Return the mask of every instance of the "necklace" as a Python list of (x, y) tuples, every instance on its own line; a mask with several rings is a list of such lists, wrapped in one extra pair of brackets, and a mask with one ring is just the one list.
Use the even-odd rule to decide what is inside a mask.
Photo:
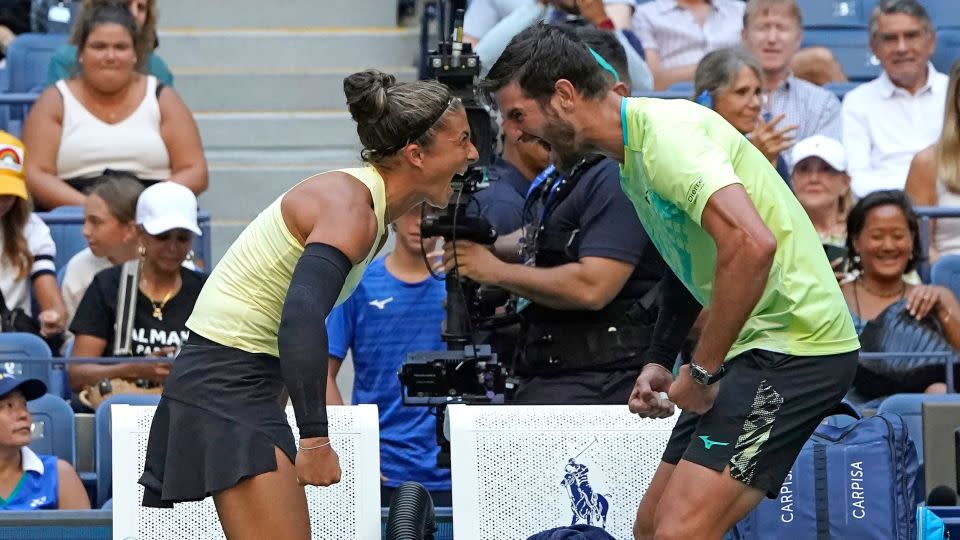
[(906, 283), (901, 281), (899, 289), (892, 291), (887, 292), (887, 291), (882, 292), (871, 289), (862, 278), (863, 277), (858, 277), (857, 281), (861, 282), (861, 284), (866, 291), (875, 296), (882, 298), (889, 298), (898, 296), (902, 296), (905, 291), (906, 287)]
[(160, 302), (152, 301), (154, 300), (148, 297), (153, 307), (152, 314), (153, 317), (161, 321), (163, 320), (163, 315), (162, 311), (168, 301), (174, 292), (171, 289)]
[(168, 301), (179, 288), (178, 284), (167, 291), (167, 292), (161, 301), (155, 301), (151, 296), (146, 293), (146, 289), (149, 283), (146, 279), (141, 277), (141, 282), (143, 286), (143, 293), (151, 303), (152, 307), (152, 316), (159, 321), (163, 321), (163, 310)]

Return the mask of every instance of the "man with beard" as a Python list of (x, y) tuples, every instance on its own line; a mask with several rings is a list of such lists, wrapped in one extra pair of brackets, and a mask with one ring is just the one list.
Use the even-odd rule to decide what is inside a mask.
[[(857, 368), (859, 343), (846, 305), (815, 231), (799, 203), (764, 156), (750, 142), (713, 111), (688, 101), (623, 97), (611, 91), (590, 50), (576, 36), (557, 27), (537, 26), (518, 34), (489, 72), (488, 83), (502, 103), (509, 98), (513, 117), (523, 131), (574, 152), (597, 151), (620, 162), (621, 183), (651, 238), (671, 270), (664, 281), (660, 310), (644, 366), (628, 402), (631, 410), (647, 418), (672, 416), (674, 402), (682, 410), (660, 464), (640, 504), (634, 528), (635, 537), (719, 539), (766, 496), (774, 498), (802, 447), (824, 416), (830, 414), (849, 388)], [(675, 381), (671, 370), (682, 340), (705, 305), (710, 305), (691, 364), (682, 366)]]
[[(624, 404), (640, 369), (641, 353), (649, 342), (654, 314), (655, 286), (663, 274), (663, 265), (642, 229), (636, 214), (619, 186), (619, 174), (616, 162), (595, 155), (584, 158), (572, 153), (561, 137), (553, 147), (556, 168), (550, 167), (532, 182), (524, 209), (526, 232), (521, 248), (526, 263), (507, 262), (518, 257), (518, 235), (510, 235), (500, 243), (500, 259), (483, 246), (464, 241), (446, 245), (445, 262), (448, 271), (456, 266), (461, 276), (506, 289), (521, 297), (518, 306), (522, 320), (519, 342), (512, 371), (521, 378), (513, 403), (534, 404)], [(606, 68), (603, 75), (606, 86), (619, 95), (628, 94), (628, 84), (619, 76), (625, 65), (623, 49), (610, 32), (581, 27), (577, 31), (590, 40), (599, 56), (591, 62), (601, 62)], [(500, 97), (506, 133), (520, 133), (511, 100), (520, 98), (519, 93)]]

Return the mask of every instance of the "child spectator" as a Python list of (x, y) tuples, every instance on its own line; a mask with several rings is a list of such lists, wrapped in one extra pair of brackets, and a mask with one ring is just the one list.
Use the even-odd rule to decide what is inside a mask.
[(117, 174), (113, 174), (93, 187), (85, 202), (83, 234), (89, 246), (72, 257), (66, 266), (61, 286), (63, 298), (66, 306), (69, 326), (84, 294), (96, 274), (103, 270), (136, 258), (137, 254), (138, 229), (136, 223), (136, 211), (137, 201), (144, 188), (140, 183), (133, 178)]
[(7, 310), (21, 310), (26, 316), (32, 316), (31, 293), (35, 298), (41, 312), (34, 317), (38, 320), (38, 334), (47, 339), (52, 339), (62, 333), (65, 327), (66, 311), (57, 285), (54, 264), (55, 247), (48, 228), (41, 219), (32, 212), (23, 176), (25, 152), (23, 143), (7, 133), (0, 132), (0, 236), (2, 240), (2, 257), (0, 261), (0, 291)]

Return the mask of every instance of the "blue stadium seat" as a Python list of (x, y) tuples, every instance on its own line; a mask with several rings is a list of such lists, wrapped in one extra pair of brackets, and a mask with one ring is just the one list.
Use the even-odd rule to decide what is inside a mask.
[(679, 92), (686, 93), (688, 96), (692, 94), (694, 89), (694, 85), (692, 81), (683, 81), (672, 84), (667, 90), (669, 92)]
[(952, 291), (954, 295), (960, 298), (960, 255), (946, 255), (937, 260), (933, 265), (931, 269), (931, 283), (946, 287)]
[(104, 400), (96, 410), (94, 421), (95, 441), (95, 464), (97, 476), (96, 499), (93, 504), (94, 508), (100, 508), (112, 495), (112, 449), (111, 426), (111, 404), (143, 405), (155, 406), (159, 403), (160, 395), (113, 395)]
[(66, 35), (52, 34), (23, 33), (17, 36), (11, 43), (7, 53), (7, 64), (9, 72), (9, 83), (6, 91), (19, 93), (34, 92), (43, 89), (46, 83), (49, 63), (56, 49), (67, 41)]
[(922, 410), (924, 402), (960, 402), (960, 394), (896, 394), (884, 400), (878, 408), (877, 413), (894, 413), (899, 415), (904, 419), (910, 438), (914, 441), (921, 466), (924, 459), (922, 421)]
[(76, 462), (76, 430), (73, 410), (61, 397), (50, 393), (27, 403), (33, 418), (31, 449), (39, 454), (54, 455), (68, 462), (73, 466)]
[(868, 15), (864, 12), (864, 0), (801, 0), (798, 2), (802, 14), (804, 27), (809, 29), (822, 28), (866, 28)]
[[(12, 41), (6, 54), (7, 70), (7, 82), (5, 93), (22, 94), (37, 92), (45, 88), (49, 62), (56, 49), (68, 40), (63, 34), (46, 34), (27, 33), (19, 35)], [(19, 137), (29, 106), (25, 105), (5, 105), (0, 108), (0, 122), (8, 132)]]
[(51, 377), (52, 363), (52, 354), (49, 347), (44, 340), (34, 334), (10, 332), (12, 333), (0, 333), (0, 372), (4, 372), (20, 378), (34, 378), (42, 380), (47, 386), (49, 393), (58, 395), (62, 392), (61, 381)]
[(958, 5), (957, 0), (920, 0), (920, 2), (926, 9), (933, 23), (938, 29), (947, 28), (960, 28), (960, 5)]
[(803, 46), (823, 46), (829, 48), (842, 67), (849, 80), (862, 82), (871, 80), (879, 76), (881, 69), (879, 61), (873, 54), (869, 46), (868, 29), (838, 29), (815, 29), (806, 31), (804, 35)]
[(58, 270), (65, 267), (70, 258), (87, 247), (86, 239), (82, 236), (83, 220), (83, 208), (79, 206), (63, 206), (44, 213), (37, 214), (48, 226), (56, 248), (56, 255), (54, 261), (55, 266)]
[[(935, 50), (931, 60), (937, 70), (943, 73), (948, 73), (953, 64), (960, 59), (960, 27), (954, 28), (942, 29), (937, 32), (937, 42)], [(957, 12), (960, 13), (960, 3), (957, 7)]]
[(829, 82), (824, 85), (824, 88), (832, 92), (842, 101), (847, 93), (862, 84), (858, 82)]

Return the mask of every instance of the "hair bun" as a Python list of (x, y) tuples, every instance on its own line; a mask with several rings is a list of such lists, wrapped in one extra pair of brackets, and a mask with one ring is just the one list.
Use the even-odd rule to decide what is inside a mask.
[(394, 76), (374, 69), (370, 69), (352, 74), (344, 79), (344, 92), (349, 110), (354, 121), (361, 125), (374, 124), (387, 114), (389, 108), (387, 90), (397, 82)]

